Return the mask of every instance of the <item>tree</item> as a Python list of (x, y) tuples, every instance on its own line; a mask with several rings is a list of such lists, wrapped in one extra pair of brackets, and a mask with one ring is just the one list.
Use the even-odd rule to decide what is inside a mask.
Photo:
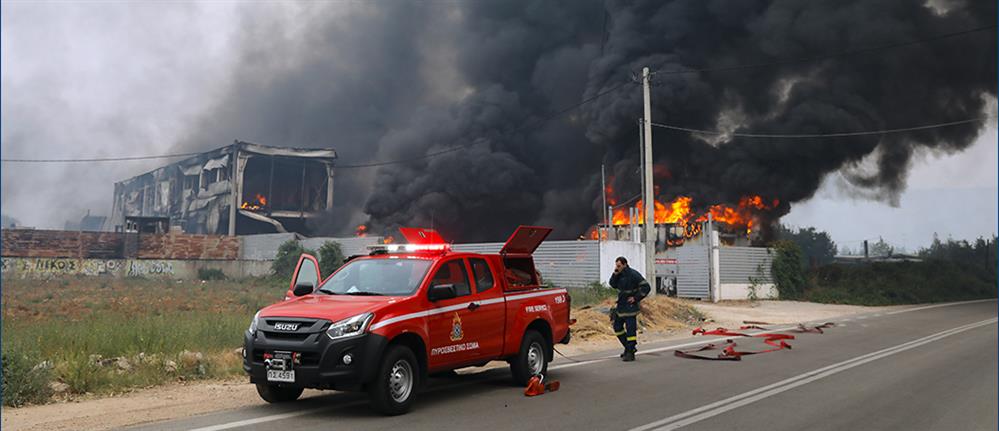
[(878, 241), (874, 243), (869, 245), (869, 255), (871, 256), (886, 257), (894, 255), (894, 247), (887, 243), (883, 238), (879, 237)]
[(318, 251), (320, 268), (322, 276), (327, 276), (344, 264), (345, 258), (340, 244), (333, 241), (327, 241), (322, 244)]
[(803, 259), (801, 251), (795, 242), (787, 240), (776, 241), (773, 247), (775, 254), (772, 265), (772, 274), (778, 293), (780, 299), (795, 299), (801, 297), (804, 293), (807, 282), (803, 265), (802, 264)]
[(296, 268), (299, 259), (302, 254), (315, 254), (315, 252), (304, 248), (298, 241), (292, 240), (288, 240), (280, 246), (271, 267), (273, 275), (280, 278), (289, 279), (291, 278)]
[(779, 225), (776, 231), (777, 238), (781, 240), (787, 240), (795, 243), (800, 251), (802, 264), (811, 267), (815, 267), (827, 264), (832, 262), (836, 253), (836, 245), (831, 239), (830, 235), (826, 232), (817, 230), (813, 227), (801, 228), (794, 230), (783, 225)]

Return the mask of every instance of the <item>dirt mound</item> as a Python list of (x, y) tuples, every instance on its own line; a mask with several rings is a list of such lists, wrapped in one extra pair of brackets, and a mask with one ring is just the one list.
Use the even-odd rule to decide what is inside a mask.
[[(638, 320), (640, 331), (649, 332), (664, 332), (698, 325), (705, 316), (696, 309), (680, 301), (662, 296), (654, 296), (641, 302), (642, 311), (639, 315)], [(615, 339), (608, 312), (615, 302), (612, 298), (595, 305), (572, 310), (572, 317), (577, 319), (577, 323), (572, 327), (573, 337), (582, 340), (609, 340)]]

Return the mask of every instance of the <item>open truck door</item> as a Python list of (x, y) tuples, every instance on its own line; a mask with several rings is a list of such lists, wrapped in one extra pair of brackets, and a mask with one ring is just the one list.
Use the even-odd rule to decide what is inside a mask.
[(285, 300), (295, 297), (313, 293), (322, 279), (320, 272), (318, 260), (314, 256), (307, 254), (302, 254), (299, 259), (292, 277), (289, 289), (286, 293)]
[(540, 275), (534, 264), (532, 255), (551, 232), (553, 228), (536, 226), (519, 226), (506, 242), (500, 252), (505, 268), (503, 274), (508, 286), (514, 290), (521, 290), (539, 287), (541, 283)]

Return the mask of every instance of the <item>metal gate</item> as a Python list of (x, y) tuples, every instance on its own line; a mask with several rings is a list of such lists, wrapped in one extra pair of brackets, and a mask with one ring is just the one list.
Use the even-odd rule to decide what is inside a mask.
[(709, 246), (688, 244), (677, 249), (677, 297), (706, 299), (710, 299), (709, 268)]

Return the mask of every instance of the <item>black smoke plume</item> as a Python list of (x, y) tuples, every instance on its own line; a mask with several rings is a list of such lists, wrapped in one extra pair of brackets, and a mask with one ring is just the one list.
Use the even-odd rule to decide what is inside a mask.
[[(556, 226), (555, 238), (575, 238), (600, 219), (600, 165), (608, 165), (620, 201), (638, 192), (638, 125), (642, 109), (641, 86), (629, 84), (548, 122), (549, 114), (633, 79), (645, 65), (654, 67), (653, 121), (701, 129), (774, 133), (815, 133), (885, 129), (981, 117), (996, 92), (996, 29), (928, 42), (811, 61), (789, 61), (996, 25), (996, 2), (988, 0), (917, 2), (908, 0), (774, 1), (652, 0), (651, 1), (523, 1), (351, 3), (347, 11), (333, 11), (343, 3), (311, 5), (294, 24), (270, 17), (247, 18), (244, 52), (228, 93), (183, 146), (208, 148), (238, 138), (273, 145), (335, 147), (344, 166), (393, 159), (407, 162), (378, 168), (338, 170), (335, 195), (337, 209), (316, 226), (322, 233), (348, 234), (361, 222), (380, 233), (402, 225), (433, 226), (456, 241), (501, 240), (519, 223)], [(751, 193), (782, 201), (778, 216), (814, 194), (826, 176), (839, 171), (861, 194), (892, 203), (904, 188), (910, 159), (920, 151), (958, 152), (971, 144), (989, 120), (977, 123), (908, 133), (842, 138), (776, 139), (720, 138), (659, 129), (653, 130), (659, 198), (690, 195), (698, 206), (735, 202)], [(693, 73), (675, 72), (769, 63), (773, 65)], [(460, 145), (464, 147), (433, 157), (425, 156)]]

